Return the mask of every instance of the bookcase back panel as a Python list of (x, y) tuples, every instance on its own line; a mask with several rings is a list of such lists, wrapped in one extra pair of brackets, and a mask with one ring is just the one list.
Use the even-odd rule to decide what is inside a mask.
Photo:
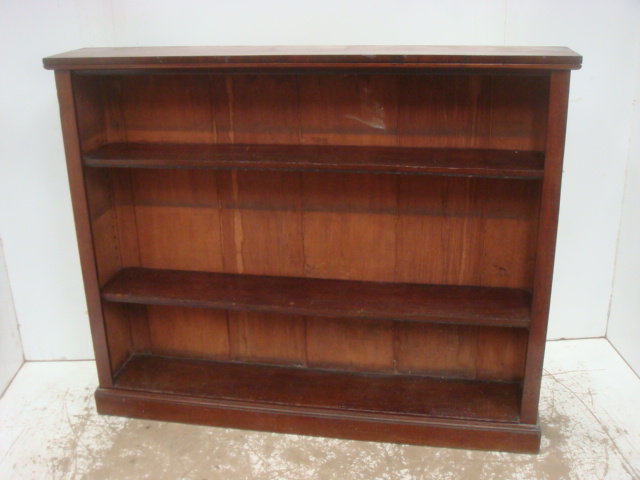
[(186, 78), (179, 76), (124, 76), (120, 82), (119, 89), (121, 109), (113, 112), (114, 117), (120, 113), (121, 117), (112, 119), (124, 130), (126, 140), (130, 142), (140, 141), (155, 142), (210, 142), (214, 140), (213, 120), (210, 95), (211, 83), (206, 76), (190, 76)]
[(129, 311), (126, 306), (105, 303), (102, 309), (107, 343), (109, 348), (109, 358), (112, 375), (116, 374), (135, 350), (134, 347), (131, 334), (131, 320), (129, 316)]
[(526, 350), (527, 332), (521, 329), (459, 325), (427, 324), (359, 319), (339, 319), (304, 317), (261, 312), (245, 312), (162, 306), (116, 306), (107, 304), (104, 313), (114, 374), (133, 352), (187, 358), (236, 361), (280, 365), (291, 365), (330, 370), (444, 376), (454, 378), (505, 381), (518, 381), (523, 378)]
[[(128, 266), (250, 274), (399, 282), (532, 288), (540, 182), (466, 177), (377, 175), (373, 174), (165, 170), (116, 170), (96, 176), (95, 170), (88, 169), (91, 178), (100, 178), (104, 188), (98, 190), (90, 208), (97, 213), (93, 222), (100, 277), (106, 281), (120, 266)], [(117, 225), (132, 223), (135, 238), (125, 229)], [(109, 187), (113, 192), (101, 192)]]
[(223, 260), (225, 272), (242, 274), (292, 276), (304, 276), (304, 260), (301, 200), (301, 177), (299, 173), (291, 172), (264, 172), (216, 171), (219, 199), (221, 236), (223, 244)]
[(519, 329), (499, 328), (484, 329), (473, 326), (401, 323), (395, 325), (395, 351), (396, 371), (400, 372), (473, 379), (492, 380), (518, 380), (523, 379), (526, 350), (527, 332)]
[(81, 76), (74, 76), (73, 79), (78, 127), (78, 135), (81, 147), (83, 151), (87, 151), (97, 147), (109, 141), (107, 135), (108, 130), (106, 120), (107, 116), (105, 112), (105, 89), (103, 83), (103, 77)]
[[(164, 306), (147, 306), (146, 311), (150, 343), (149, 348), (151, 354), (221, 360), (229, 359), (229, 342), (226, 312), (220, 310), (191, 308), (183, 308)], [(144, 321), (144, 318), (138, 318), (137, 321)]]
[(282, 315), (264, 312), (227, 311), (230, 342), (229, 357), (234, 360), (262, 363), (303, 366), (307, 364), (306, 351), (305, 322), (303, 317), (292, 315)]
[(548, 76), (427, 74), (415, 75), (345, 74), (332, 75), (242, 74), (227, 75), (183, 74), (76, 76), (76, 100), (79, 105), (79, 128), (85, 151), (106, 142), (168, 142), (355, 145), (396, 145), (414, 147), (435, 147), (544, 150), (548, 93)]

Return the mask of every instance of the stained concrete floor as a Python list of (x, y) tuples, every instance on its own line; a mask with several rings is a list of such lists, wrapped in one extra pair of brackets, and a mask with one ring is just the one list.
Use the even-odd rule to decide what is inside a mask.
[(529, 455), (447, 449), (329, 439), (204, 427), (101, 416), (96, 413), (92, 397), (97, 381), (93, 362), (62, 362), (26, 363), (0, 401), (0, 479), (194, 479), (446, 479), (603, 479), (620, 480), (640, 478), (640, 381), (605, 339), (548, 342), (542, 390), (540, 416), (543, 433), (542, 450), (539, 455)]

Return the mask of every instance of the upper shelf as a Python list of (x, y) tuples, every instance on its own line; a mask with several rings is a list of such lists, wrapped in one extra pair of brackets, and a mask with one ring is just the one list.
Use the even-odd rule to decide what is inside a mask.
[(180, 144), (151, 143), (110, 143), (83, 155), (85, 165), (93, 167), (144, 168), (196, 168), (264, 170), (340, 171), (386, 173), (438, 174), (496, 177), (539, 178), (543, 176), (544, 157), (541, 152), (501, 150), (461, 149), (430, 149), (424, 148), (291, 145)]
[(113, 302), (251, 311), (262, 311), (287, 314), (345, 318), (358, 318), (528, 328), (530, 319), (530, 292), (520, 289), (440, 285), (404, 284), (309, 278), (264, 276), (150, 269), (134, 267), (121, 270), (103, 287), (101, 293), (104, 300)]
[(372, 67), (384, 69), (424, 68), (543, 69), (549, 70), (566, 69), (580, 69), (582, 56), (565, 47), (503, 47), (450, 46), (249, 46), (228, 46), (224, 47), (136, 47), (114, 48), (86, 48), (52, 56), (42, 59), (46, 69), (143, 69), (208, 68), (222, 69), (253, 68), (263, 69), (278, 68), (367, 68)]

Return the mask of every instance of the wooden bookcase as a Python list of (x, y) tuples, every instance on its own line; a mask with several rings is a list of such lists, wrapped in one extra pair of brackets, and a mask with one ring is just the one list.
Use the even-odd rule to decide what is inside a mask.
[(539, 450), (538, 403), (552, 278), (570, 71), (580, 68), (581, 57), (566, 48), (369, 47), (197, 48), (85, 49), (45, 58), (44, 66), (55, 71), (76, 226), (100, 384), (95, 396), (100, 413), (232, 427), (393, 442), (530, 452)]

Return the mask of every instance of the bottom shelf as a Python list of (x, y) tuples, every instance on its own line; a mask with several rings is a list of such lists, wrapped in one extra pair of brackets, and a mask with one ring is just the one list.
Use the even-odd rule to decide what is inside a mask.
[(400, 375), (381, 375), (312, 370), (302, 368), (231, 363), (173, 358), (137, 354), (130, 358), (115, 380), (113, 388), (97, 390), (96, 395), (99, 413), (230, 427), (367, 440), (471, 448), (494, 449), (523, 452), (537, 452), (541, 433), (536, 425), (518, 424), (521, 389), (520, 384), (441, 379)]

